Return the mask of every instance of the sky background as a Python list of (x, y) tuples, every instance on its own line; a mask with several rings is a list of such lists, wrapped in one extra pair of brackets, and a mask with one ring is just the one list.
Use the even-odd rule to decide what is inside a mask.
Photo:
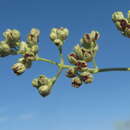
[[(116, 124), (121, 121), (130, 121), (130, 72), (105, 72), (94, 75), (94, 83), (87, 85), (82, 85), (82, 88), (76, 89), (71, 87), (71, 80), (66, 77), (63, 72), (62, 74), (56, 83), (50, 96), (43, 98), (40, 96), (36, 89), (32, 87), (31, 83), (32, 79), (37, 78), (40, 74), (44, 74), (50, 77), (54, 76), (57, 70), (56, 66), (47, 63), (39, 62), (34, 63), (31, 69), (28, 69), (25, 73), (20, 76), (17, 76), (12, 72), (11, 67), (17, 60), (21, 56), (8, 56), (8, 57), (0, 59), (0, 130), (116, 130)], [(111, 19), (112, 13), (116, 11), (122, 11), (126, 14), (130, 7), (130, 1), (128, 0), (88, 0), (53, 0), (55, 1), (47, 0), (0, 0), (0, 40), (2, 40), (2, 32), (9, 28), (13, 29), (14, 28), (20, 30), (21, 34), (21, 39), (25, 40), (27, 34), (31, 28), (39, 28), (41, 32), (39, 45), (40, 49), (39, 54), (42, 57), (52, 59), (59, 62), (58, 50), (49, 39), (49, 34), (52, 27), (66, 27), (70, 30), (70, 34), (64, 45), (63, 54), (64, 52), (65, 58), (72, 51), (73, 47), (77, 44), (84, 33), (88, 33), (92, 30), (96, 30), (101, 33), (101, 37), (98, 41), (100, 49), (96, 57), (97, 63), (100, 68), (107, 67), (130, 67), (130, 39), (122, 36), (119, 31), (117, 31)], [(67, 65), (68, 63), (67, 58), (65, 60)]]

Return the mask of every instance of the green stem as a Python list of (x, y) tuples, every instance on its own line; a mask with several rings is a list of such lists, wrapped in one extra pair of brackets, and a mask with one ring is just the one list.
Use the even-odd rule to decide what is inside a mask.
[[(88, 71), (92, 73), (104, 72), (117, 71), (130, 71), (130, 68), (125, 67), (121, 67), (117, 68), (118, 67), (114, 68), (89, 68)], [(71, 65), (67, 65), (63, 64), (64, 62), (62, 54), (60, 52), (59, 56), (60, 55), (61, 58), (62, 56), (61, 61), (62, 62), (58, 63), (56, 62), (48, 59), (37, 57), (36, 61), (42, 61), (57, 65), (59, 67), (63, 69), (67, 69), (73, 66)], [(59, 74), (61, 70), (59, 70), (58, 74), (57, 72), (57, 76), (58, 78), (60, 74)]]
[(39, 57), (36, 58), (36, 61), (40, 61), (47, 62), (51, 64), (54, 64), (60, 67), (61, 65), (63, 69), (67, 69), (71, 67), (71, 65), (65, 65), (63, 64), (64, 62), (62, 55), (60, 54), (59, 53), (60, 57), (62, 57), (61, 62), (62, 63), (58, 63), (54, 61), (47, 59)]
[(55, 78), (53, 82), (53, 85), (59, 77), (62, 72), (62, 71), (64, 68), (63, 69), (64, 63), (64, 59), (62, 53), (62, 47), (60, 47), (58, 48), (59, 52), (60, 60), (60, 64), (58, 64), (58, 71), (54, 77)]
[(102, 72), (115, 71), (130, 71), (130, 68), (100, 68), (96, 70), (98, 71), (96, 72)]

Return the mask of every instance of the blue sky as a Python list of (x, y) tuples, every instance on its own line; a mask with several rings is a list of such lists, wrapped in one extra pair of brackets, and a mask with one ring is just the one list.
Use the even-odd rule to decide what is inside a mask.
[[(130, 72), (105, 72), (94, 75), (94, 82), (89, 85), (84, 85), (78, 89), (72, 88), (70, 79), (66, 78), (63, 72), (56, 83), (50, 96), (46, 98), (42, 98), (31, 84), (32, 79), (39, 76), (40, 74), (44, 74), (51, 78), (56, 73), (57, 69), (56, 67), (50, 64), (41, 62), (35, 62), (31, 69), (27, 70), (23, 75), (19, 76), (15, 75), (10, 68), (15, 63), (19, 56), (11, 56), (0, 59), (0, 84), (0, 129), (3, 130), (80, 130), (116, 130), (115, 125), (117, 122), (130, 120), (130, 105), (129, 101), (130, 97)], [(2, 37), (2, 32), (9, 28), (14, 28), (21, 31), (22, 40), (25, 40), (27, 34), (33, 27), (41, 29), (41, 33), (39, 45), (40, 49), (39, 55), (42, 57), (52, 59), (59, 62), (57, 48), (53, 45), (49, 39), (49, 34), (52, 27), (66, 27), (70, 30), (70, 34), (64, 46), (63, 54), (66, 55), (72, 51), (73, 47), (77, 44), (84, 33), (88, 33), (92, 30), (96, 30), (101, 33), (101, 37), (98, 41), (100, 49), (96, 57), (97, 63), (99, 67), (130, 67), (130, 39), (123, 37), (116, 29), (111, 19), (112, 13), (119, 10), (127, 14), (127, 12), (130, 8), (130, 1), (126, 0), (122, 1), (112, 0), (107, 1), (103, 0), (75, 0), (64, 0), (66, 1), (58, 0), (1, 0), (0, 3), (0, 34)], [(0, 40), (2, 40), (1, 36)], [(66, 63), (68, 63), (66, 59)]]

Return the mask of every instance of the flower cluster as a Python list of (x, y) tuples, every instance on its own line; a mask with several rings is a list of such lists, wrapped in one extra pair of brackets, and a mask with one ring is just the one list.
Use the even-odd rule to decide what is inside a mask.
[(54, 28), (52, 29), (50, 34), (50, 38), (55, 45), (59, 47), (59, 46), (63, 46), (64, 42), (64, 40), (66, 40), (69, 34), (69, 30), (66, 28), (61, 28), (63, 27), (59, 28)]
[(10, 55), (16, 55), (17, 54), (16, 50), (17, 46), (17, 44), (20, 40), (20, 32), (18, 30), (12, 29), (7, 29), (3, 34), (4, 40), (2, 41), (0, 41), (0, 57), (4, 57)]
[(112, 14), (112, 19), (115, 24), (115, 25), (119, 31), (121, 31), (122, 34), (127, 37), (130, 38), (130, 11), (128, 11), (128, 17), (125, 17), (123, 13), (119, 11), (115, 12)]
[(45, 97), (49, 95), (51, 91), (53, 84), (53, 80), (54, 82), (53, 78), (48, 78), (44, 75), (40, 75), (39, 77), (32, 80), (32, 83), (33, 87), (37, 88), (41, 96)]
[(98, 44), (97, 46), (96, 40), (98, 40), (100, 36), (100, 35), (97, 31), (93, 31), (89, 34), (84, 34), (80, 41), (80, 44), (78, 44), (74, 47), (73, 52), (68, 55), (68, 59), (70, 63), (74, 65), (74, 66), (69, 68), (66, 75), (67, 77), (72, 78), (72, 86), (77, 88), (81, 86), (82, 84), (82, 82), (87, 83), (91, 83), (93, 81), (93, 77), (91, 73), (88, 70), (88, 65), (87, 63), (92, 61), (95, 56), (98, 49)]
[(23, 57), (19, 58), (17, 63), (12, 66), (12, 70), (13, 70), (15, 74), (19, 75), (23, 73), (26, 69), (31, 67), (32, 63), (32, 61), (35, 61), (37, 56), (38, 50), (38, 45), (37, 45), (40, 32), (40, 31), (36, 29), (32, 29), (28, 35), (27, 40), (26, 42), (22, 41), (17, 43), (18, 48), (17, 53), (17, 54), (21, 54), (22, 56)]

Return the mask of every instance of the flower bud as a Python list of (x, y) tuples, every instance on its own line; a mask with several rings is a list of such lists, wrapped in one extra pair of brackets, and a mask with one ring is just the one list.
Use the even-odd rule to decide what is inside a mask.
[(59, 39), (55, 39), (54, 42), (57, 47), (58, 45), (58, 47), (63, 45), (63, 41)]
[(120, 31), (122, 31), (121, 21), (120, 23), (120, 21), (116, 21), (115, 24), (116, 28)]
[(121, 20), (125, 18), (122, 12), (118, 11), (116, 13), (115, 11), (112, 15), (112, 20), (115, 22), (119, 20)]
[(90, 34), (84, 34), (82, 40), (80, 41), (84, 44), (87, 44), (89, 47), (92, 41), (90, 37)]
[(83, 53), (82, 49), (79, 45), (78, 43), (74, 48), (74, 49), (75, 54), (80, 58), (78, 59), (83, 59)]
[(11, 53), (11, 49), (7, 43), (3, 41), (0, 43), (0, 56), (3, 57), (7, 56)]
[(80, 40), (81, 46), (87, 49), (91, 49), (91, 48), (95, 47), (96, 41), (97, 40), (98, 40), (100, 36), (99, 32), (95, 31), (90, 31), (92, 32), (88, 34), (84, 34), (82, 39)]
[(93, 77), (91, 73), (87, 72), (82, 72), (84, 73), (80, 73), (81, 80), (85, 83), (92, 83), (93, 81)]
[(126, 27), (127, 29), (128, 23), (127, 19), (122, 19), (124, 20), (120, 20), (121, 31), (125, 31)]
[(49, 80), (48, 79), (45, 75), (40, 75), (38, 79), (38, 82), (39, 86), (43, 85), (47, 85)]
[(19, 75), (23, 73), (26, 69), (25, 65), (21, 63), (17, 63), (12, 66), (12, 70), (13, 70), (15, 74)]
[(56, 38), (57, 40), (57, 34), (53, 32), (51, 32), (50, 34), (50, 38), (53, 42)]
[(69, 34), (69, 30), (66, 28), (58, 28), (57, 30), (58, 38), (63, 41), (63, 40), (67, 40), (65, 39), (67, 38)]
[(34, 29), (31, 29), (30, 33), (28, 35), (27, 39), (27, 43), (31, 46), (38, 43), (39, 42), (39, 38), (40, 32), (38, 29), (32, 28)]
[(86, 51), (84, 52), (84, 56), (83, 60), (86, 62), (88, 62), (92, 61), (92, 60), (94, 56), (94, 52), (93, 54), (92, 50), (87, 49), (83, 51)]
[(130, 28), (127, 28), (123, 34), (124, 35), (129, 38), (130, 38)]
[(75, 68), (79, 71), (81, 71), (85, 69), (86, 71), (87, 67), (87, 63), (86, 62), (82, 60), (78, 60), (76, 64), (77, 68)]
[(57, 33), (57, 28), (52, 28), (51, 31), (53, 33)]
[(94, 41), (98, 40), (100, 36), (99, 32), (95, 31), (91, 31), (90, 35), (90, 39), (93, 41)]
[(3, 34), (4, 38), (8, 41), (18, 41), (20, 38), (20, 32), (18, 30), (14, 29), (10, 30), (12, 29), (7, 29)]
[(72, 87), (79, 88), (82, 84), (82, 82), (80, 78), (79, 77), (76, 77), (72, 78)]
[(40, 30), (35, 28), (32, 28), (30, 32), (30, 34), (31, 34), (37, 37), (40, 35)]
[(31, 47), (31, 51), (35, 53), (35, 54), (38, 53), (39, 48), (38, 45), (34, 45)]
[(51, 91), (51, 87), (47, 85), (43, 85), (38, 88), (38, 89), (41, 96), (45, 97), (49, 95)]
[(70, 53), (72, 54), (68, 55), (68, 59), (71, 64), (77, 64), (78, 57), (77, 56), (75, 53)]
[(19, 44), (19, 48), (18, 52), (19, 54), (23, 54), (27, 51), (28, 47), (27, 43), (23, 41)]
[(70, 67), (66, 73), (66, 76), (70, 78), (71, 78), (75, 77), (77, 72), (75, 68), (73, 67), (71, 67), (71, 69)]
[(38, 88), (39, 86), (37, 77), (36, 79), (33, 79), (32, 82), (33, 87), (34, 87)]
[(27, 62), (29, 61), (33, 61), (37, 58), (36, 57), (33, 52), (30, 51), (29, 53), (29, 51), (25, 53), (24, 56), (24, 57)]

